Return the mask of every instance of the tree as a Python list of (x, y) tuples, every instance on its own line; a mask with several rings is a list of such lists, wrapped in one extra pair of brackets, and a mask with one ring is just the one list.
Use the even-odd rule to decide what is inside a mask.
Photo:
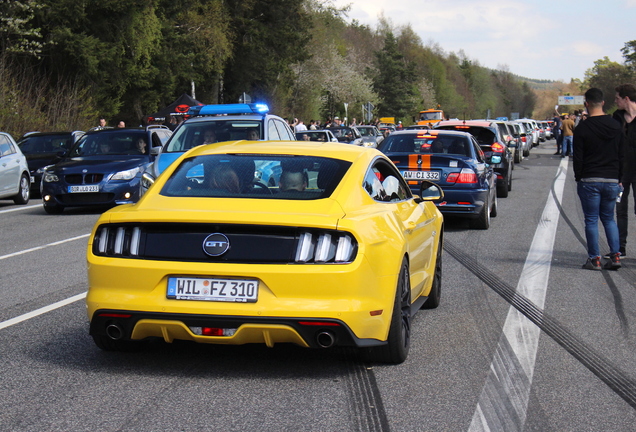
[(36, 0), (26, 0), (20, 1), (6, 0), (0, 2), (0, 54), (39, 56), (43, 45), (42, 36), (39, 28), (34, 24), (35, 12), (42, 7)]
[(594, 62), (594, 66), (585, 72), (584, 85), (587, 88), (596, 87), (603, 91), (605, 98), (605, 110), (611, 110), (613, 105), (613, 97), (615, 93), (615, 87), (620, 83), (630, 82), (630, 73), (627, 66), (612, 61), (606, 56)]
[(407, 62), (399, 50), (393, 33), (389, 31), (385, 36), (384, 45), (381, 51), (376, 52), (376, 58), (377, 70), (373, 79), (373, 86), (380, 99), (379, 108), (379, 116), (393, 116), (400, 119), (409, 118), (418, 110), (419, 100), (419, 93), (417, 85), (420, 78), (413, 63)]
[(250, 94), (255, 100), (268, 102), (273, 108), (283, 109), (291, 95), (292, 65), (310, 58), (305, 46), (310, 39), (309, 30), (311, 22), (303, 6), (304, 0), (281, 0), (274, 2), (263, 0), (226, 0), (232, 20), (231, 25), (234, 38), (233, 54), (225, 68), (223, 76), (223, 103), (236, 102), (243, 92)]

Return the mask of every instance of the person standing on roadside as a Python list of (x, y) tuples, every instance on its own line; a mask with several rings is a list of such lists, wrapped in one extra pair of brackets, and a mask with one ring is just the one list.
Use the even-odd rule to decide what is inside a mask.
[[(613, 118), (619, 122), (622, 127), (623, 135), (623, 158), (622, 185), (624, 189), (621, 201), (616, 206), (616, 213), (619, 232), (621, 258), (626, 257), (626, 247), (628, 232), (628, 217), (629, 199), (630, 191), (636, 191), (636, 90), (636, 86), (629, 84), (624, 84), (616, 87), (615, 103), (618, 109), (613, 113)], [(633, 198), (636, 200), (636, 192)], [(636, 212), (636, 201), (634, 211)]]
[(573, 137), (575, 125), (574, 124), (574, 115), (570, 115), (565, 118), (562, 122), (561, 131), (563, 135), (562, 150), (561, 157), (564, 158), (573, 154), (572, 148), (573, 144)]
[(556, 141), (557, 145), (557, 151), (553, 154), (556, 155), (560, 155), (562, 150), (562, 133), (560, 128), (561, 128), (562, 123), (561, 116), (557, 113), (553, 119), (554, 125), (552, 129), (554, 137)]
[(577, 191), (584, 215), (588, 258), (583, 268), (593, 270), (601, 270), (599, 243), (598, 220), (602, 222), (610, 251), (609, 260), (604, 264), (604, 268), (616, 270), (621, 267), (619, 245), (619, 232), (614, 216), (616, 202), (621, 187), (620, 182), (622, 171), (622, 148), (623, 136), (619, 123), (603, 111), (604, 100), (602, 91), (597, 88), (591, 88), (585, 94), (585, 103), (588, 113), (588, 119), (575, 128), (573, 140), (574, 154), (573, 162), (575, 179), (577, 183)]

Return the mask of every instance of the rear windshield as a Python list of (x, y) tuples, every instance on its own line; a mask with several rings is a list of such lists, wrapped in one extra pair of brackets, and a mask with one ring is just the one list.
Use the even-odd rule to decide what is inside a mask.
[(460, 137), (448, 135), (436, 135), (424, 133), (419, 134), (389, 135), (380, 145), (379, 150), (385, 153), (411, 153), (434, 154), (449, 154), (465, 156), (471, 156), (470, 143), (465, 137)]
[(443, 126), (439, 129), (454, 130), (470, 133), (477, 141), (481, 145), (490, 145), (496, 142), (496, 136), (492, 131), (485, 127), (459, 125), (455, 126)]
[(110, 155), (139, 155), (148, 154), (147, 132), (141, 131), (123, 131), (114, 133), (107, 132), (105, 133), (100, 132), (92, 134), (86, 134), (79, 140), (70, 152), (69, 157), (80, 157)]
[(225, 141), (244, 140), (260, 140), (263, 136), (263, 122), (259, 120), (244, 119), (228, 120), (223, 120), (221, 116), (219, 119), (210, 120), (202, 122), (197, 122), (185, 123), (174, 132), (164, 152), (184, 152), (199, 145), (208, 144)]
[(309, 200), (325, 198), (330, 196), (342, 179), (351, 164), (350, 162), (334, 159), (318, 157), (279, 155), (244, 155), (204, 155), (185, 159), (173, 173), (161, 191), (162, 195), (176, 197), (216, 197)]

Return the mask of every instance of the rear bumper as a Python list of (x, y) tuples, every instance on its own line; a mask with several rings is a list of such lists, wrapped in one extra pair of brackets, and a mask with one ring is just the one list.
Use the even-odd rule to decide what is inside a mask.
[[(387, 343), (376, 339), (363, 339), (356, 337), (348, 326), (342, 320), (307, 318), (232, 316), (161, 313), (102, 309), (95, 312), (91, 321), (90, 335), (110, 337), (117, 334), (117, 340), (143, 340), (149, 338), (158, 338), (170, 343), (175, 339), (214, 344), (239, 345), (250, 343), (261, 343), (271, 347), (277, 343), (293, 343), (304, 347), (321, 348), (336, 346), (371, 347)], [(226, 336), (202, 336), (200, 328), (227, 329), (230, 334)], [(117, 326), (117, 332), (111, 332), (112, 326)]]

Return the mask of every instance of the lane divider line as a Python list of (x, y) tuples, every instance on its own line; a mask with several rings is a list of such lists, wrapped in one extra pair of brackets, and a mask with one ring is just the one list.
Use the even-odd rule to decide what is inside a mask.
[(1, 260), (13, 257), (32, 252), (43, 249), (48, 247), (55, 246), (80, 239), (85, 238), (90, 236), (90, 233), (74, 237), (59, 241), (36, 247), (17, 252), (1, 256), (0, 255), (0, 260)]
[[(469, 428), (469, 432), (484, 431), (522, 431), (526, 418), (536, 357), (541, 329), (515, 308), (511, 306), (503, 327), (503, 331)], [(569, 158), (562, 158), (554, 182), (554, 196), (549, 195), (534, 236), (517, 287), (516, 292), (528, 300), (541, 311), (544, 306), (551, 265), (553, 250), (560, 213), (556, 203), (562, 200)]]
[(8, 320), (0, 322), (0, 330), (19, 323), (67, 305), (83, 299), (87, 296), (87, 291), (82, 293), (74, 296), (43, 307)]

